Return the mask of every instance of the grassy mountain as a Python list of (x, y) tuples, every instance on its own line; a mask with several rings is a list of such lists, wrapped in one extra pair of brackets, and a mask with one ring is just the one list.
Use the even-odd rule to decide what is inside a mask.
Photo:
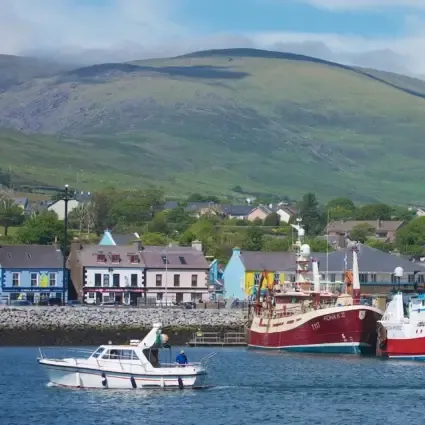
[(422, 201), (422, 159), (425, 155), (425, 81), (394, 74), (349, 67), (304, 56), (248, 49), (229, 49), (196, 53), (175, 58), (149, 60), (118, 64), (104, 64), (64, 71), (42, 78), (30, 78), (23, 84), (12, 87), (0, 94), (0, 126), (28, 133), (43, 133), (51, 136), (29, 136), (12, 132), (0, 133), (0, 144), (6, 148), (0, 158), (0, 165), (14, 164), (30, 177), (40, 181), (74, 179), (78, 170), (83, 169), (83, 182), (100, 185), (110, 181), (135, 186), (146, 182), (161, 183), (173, 194), (196, 190), (227, 194), (237, 184), (246, 190), (292, 196), (311, 190), (326, 198), (345, 194), (362, 201), (375, 200), (409, 202)]

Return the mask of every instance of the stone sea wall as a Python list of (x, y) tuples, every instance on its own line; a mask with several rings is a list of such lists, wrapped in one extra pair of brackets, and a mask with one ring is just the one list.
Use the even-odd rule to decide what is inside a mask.
[(158, 322), (163, 323), (164, 333), (168, 333), (171, 345), (182, 345), (190, 340), (193, 333), (200, 328), (204, 332), (212, 331), (217, 332), (242, 331), (247, 323), (247, 312), (237, 309), (226, 309), (218, 310), (200, 309), (186, 310), (182, 309), (136, 308), (80, 307), (9, 307), (0, 309), (0, 346), (4, 346), (83, 345), (97, 345), (104, 344), (110, 341), (114, 343), (123, 343), (132, 338), (142, 338), (150, 329), (153, 323)]

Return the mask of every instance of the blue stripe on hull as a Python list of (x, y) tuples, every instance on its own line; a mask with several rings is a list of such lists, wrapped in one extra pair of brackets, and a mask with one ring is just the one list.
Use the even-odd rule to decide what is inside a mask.
[(302, 353), (332, 354), (358, 354), (356, 355), (364, 354), (372, 350), (373, 352), (373, 348), (367, 344), (358, 344), (354, 345), (350, 344), (332, 344), (328, 345), (324, 344), (318, 345), (303, 345), (297, 346), (275, 347), (248, 346), (252, 349), (283, 351), (285, 352)]
[(415, 361), (420, 361), (424, 362), (425, 360), (425, 355), (419, 355), (417, 356), (389, 356), (389, 359), (394, 360)]

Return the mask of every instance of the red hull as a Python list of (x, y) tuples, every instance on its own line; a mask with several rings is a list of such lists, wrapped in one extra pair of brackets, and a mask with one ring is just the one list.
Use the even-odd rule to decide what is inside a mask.
[[(249, 333), (249, 346), (261, 348), (306, 352), (359, 353), (374, 353), (376, 348), (377, 334), (377, 321), (381, 319), (382, 313), (377, 309), (366, 306), (350, 306), (316, 311), (316, 315), (309, 314), (287, 317), (283, 319), (255, 319)], [(291, 329), (280, 329), (283, 321), (287, 327), (291, 320), (295, 323), (300, 320), (300, 325)]]
[(383, 350), (384, 353), (390, 357), (425, 357), (425, 336), (420, 338), (400, 339), (387, 339), (386, 346)]

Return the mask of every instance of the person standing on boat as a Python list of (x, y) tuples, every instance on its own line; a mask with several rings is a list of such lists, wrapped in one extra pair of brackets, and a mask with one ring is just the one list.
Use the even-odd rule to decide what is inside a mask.
[(184, 365), (188, 364), (188, 361), (186, 356), (184, 352), (184, 350), (182, 350), (178, 356), (177, 354), (176, 361), (179, 365)]

